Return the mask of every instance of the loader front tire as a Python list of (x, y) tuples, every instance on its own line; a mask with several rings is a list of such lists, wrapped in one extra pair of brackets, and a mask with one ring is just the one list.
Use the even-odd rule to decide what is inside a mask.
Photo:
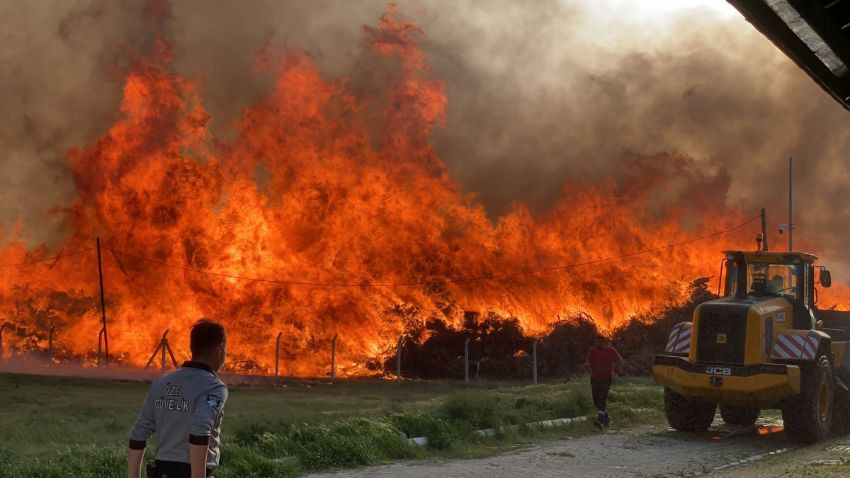
[(698, 432), (706, 431), (710, 426), (714, 418), (716, 408), (716, 404), (709, 404), (690, 398), (681, 395), (666, 387), (664, 391), (665, 413), (668, 423), (672, 428), (679, 431)]
[(782, 407), (782, 413), (786, 435), (790, 439), (799, 443), (806, 444), (815, 443), (826, 439), (830, 431), (833, 411), (833, 380), (831, 366), (826, 356), (820, 355), (814, 363), (804, 365), (801, 369), (801, 393), (785, 401)]

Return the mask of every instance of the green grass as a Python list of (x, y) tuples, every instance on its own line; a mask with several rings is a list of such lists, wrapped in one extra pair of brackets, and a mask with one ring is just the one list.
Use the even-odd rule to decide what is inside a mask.
[[(389, 461), (437, 456), (469, 457), (490, 454), (510, 445), (564, 435), (567, 431), (524, 426), (531, 421), (588, 415), (593, 411), (586, 379), (533, 386), (513, 383), (478, 384), (470, 386), (450, 381), (401, 383), (352, 380), (330, 385), (232, 387), (224, 415), (222, 459), (217, 477), (255, 477), (296, 476), (307, 471), (353, 467)], [(0, 374), (0, 477), (44, 476), (111, 477), (125, 476), (126, 436), (149, 385), (145, 383)], [(608, 402), (617, 427), (661, 420), (662, 390), (647, 379), (627, 379), (616, 382)], [(477, 436), (473, 430), (497, 427), (519, 425), (488, 439)], [(427, 436), (430, 444), (426, 450), (411, 444), (401, 436)], [(580, 424), (568, 433), (586, 432), (590, 425)]]

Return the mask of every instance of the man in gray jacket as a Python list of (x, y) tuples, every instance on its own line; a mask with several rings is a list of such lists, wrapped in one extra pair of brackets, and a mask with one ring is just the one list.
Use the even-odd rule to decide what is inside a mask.
[(224, 365), (226, 354), (226, 332), (220, 324), (203, 318), (192, 326), (190, 337), (191, 361), (184, 362), (180, 369), (162, 376), (153, 382), (130, 434), (128, 456), (128, 478), (139, 478), (147, 440), (153, 434), (156, 438), (155, 469), (152, 474), (156, 478), (199, 478), (212, 475), (219, 463), (220, 453), (220, 430), (223, 408), (228, 396), (227, 388), (215, 373)]

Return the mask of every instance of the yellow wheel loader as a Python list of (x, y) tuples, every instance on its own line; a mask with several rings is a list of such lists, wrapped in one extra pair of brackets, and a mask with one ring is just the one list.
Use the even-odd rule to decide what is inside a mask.
[(850, 312), (817, 309), (817, 286), (830, 287), (830, 272), (815, 264), (817, 257), (801, 252), (727, 251), (721, 270), (725, 272), (725, 292), (721, 298), (701, 304), (695, 309), (692, 322), (677, 323), (670, 332), (664, 354), (656, 355), (652, 369), (654, 380), (664, 387), (665, 413), (670, 427), (684, 431), (704, 431), (712, 424), (717, 407), (726, 424), (753, 425), (763, 409), (781, 409), (787, 437), (803, 444), (821, 441), (832, 431), (847, 431), (850, 414), (850, 350)]

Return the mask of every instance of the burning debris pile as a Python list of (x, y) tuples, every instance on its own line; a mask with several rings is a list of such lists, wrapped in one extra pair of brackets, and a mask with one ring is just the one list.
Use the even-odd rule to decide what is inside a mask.
[[(464, 315), (464, 322), (457, 328), (448, 327), (445, 322), (434, 320), (408, 331), (402, 342), (402, 372), (405, 377), (424, 378), (463, 378), (465, 373), (463, 353), (465, 342), (469, 338), (470, 379), (529, 378), (532, 372), (533, 341), (537, 340), (538, 371), (539, 377), (560, 378), (585, 372), (584, 365), (587, 350), (597, 334), (606, 332), (597, 325), (591, 317), (581, 314), (554, 322), (544, 335), (530, 336), (523, 332), (520, 319), (500, 317), (492, 312), (483, 317), (475, 313), (469, 313)], [(632, 318), (618, 326), (609, 333), (612, 343), (624, 356), (624, 370), (627, 375), (644, 375), (649, 373), (653, 356), (664, 347), (673, 324), (690, 320), (697, 305), (718, 297), (707, 289), (707, 279), (698, 279), (689, 285), (688, 299), (681, 303), (669, 305), (653, 312)], [(384, 371), (389, 374), (396, 373), (396, 353), (384, 362)]]
[[(120, 117), (97, 141), (70, 151), (68, 161), (78, 194), (71, 204), (57, 206), (70, 231), (61, 248), (31, 247), (22, 235), (4, 238), (0, 272), (0, 317), (14, 325), (3, 339), (25, 353), (47, 349), (50, 328), (55, 328), (57, 356), (94, 358), (101, 328), (95, 238), (102, 238), (109, 343), (113, 361), (142, 366), (167, 328), (178, 360), (188, 356), (187, 328), (202, 315), (222, 321), (230, 331), (229, 354), (245, 371), (270, 372), (276, 335), (282, 332), (280, 372), (287, 375), (325, 375), (332, 338), (338, 334), (337, 367), (342, 375), (372, 374), (392, 352), (399, 336), (410, 330), (425, 350), (440, 340), (457, 341), (451, 330), (476, 331), (485, 355), (508, 335), (517, 341), (497, 354), (526, 350), (531, 336), (560, 334), (559, 317), (585, 317), (576, 331), (613, 330), (631, 317), (689, 301), (691, 280), (717, 273), (720, 249), (749, 245), (752, 233), (748, 228), (648, 254), (629, 255), (738, 226), (752, 215), (725, 207), (727, 173), (707, 174), (685, 155), (630, 156), (623, 164), (625, 180), (587, 183), (577, 180), (564, 185), (562, 198), (547, 213), (535, 214), (521, 204), (492, 221), (476, 197), (462, 193), (429, 142), (431, 133), (444, 125), (448, 99), (442, 82), (434, 76), (417, 42), (424, 33), (412, 22), (399, 20), (392, 8), (364, 32), (364, 57), (378, 64), (368, 88), (322, 76), (308, 54), (290, 49), (281, 54), (265, 49), (257, 58), (258, 74), (272, 74), (276, 85), (268, 96), (244, 109), (236, 139), (215, 138), (200, 95), (201, 83), (171, 73), (172, 50), (167, 40), (158, 36), (150, 53), (136, 62), (125, 77)], [(622, 259), (572, 268), (558, 267), (618, 256)], [(416, 366), (427, 376), (428, 360), (449, 360), (429, 357)], [(557, 359), (547, 366), (559, 374)]]

